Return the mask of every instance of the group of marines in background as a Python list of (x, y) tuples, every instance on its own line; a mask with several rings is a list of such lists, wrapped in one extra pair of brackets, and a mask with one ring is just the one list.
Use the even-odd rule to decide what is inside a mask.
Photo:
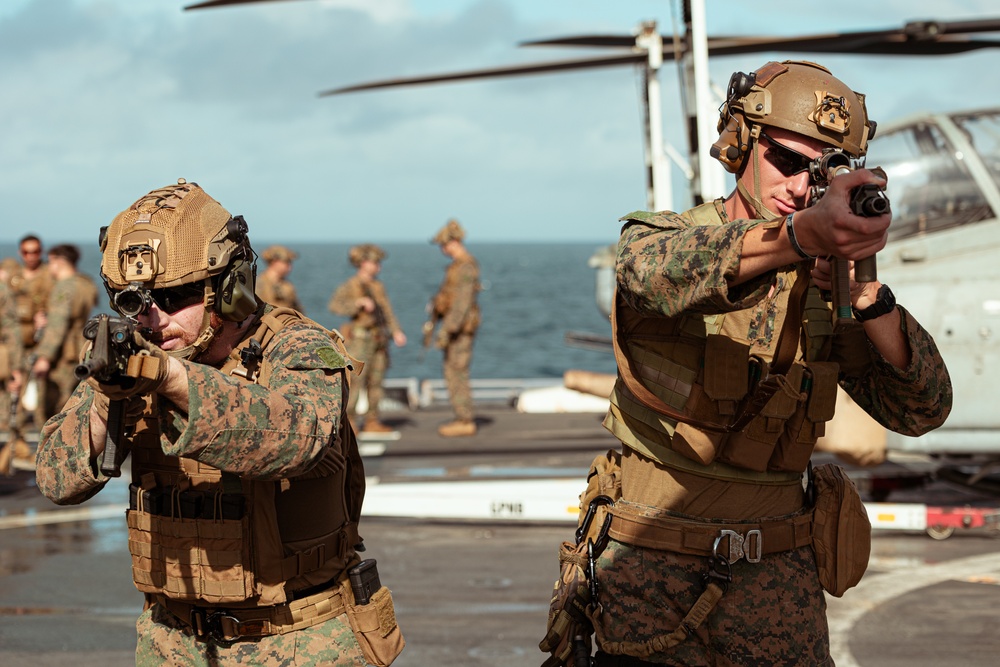
[[(363, 433), (387, 433), (395, 430), (381, 420), (380, 404), (384, 395), (383, 383), (389, 364), (389, 340), (399, 347), (406, 346), (407, 338), (398, 321), (378, 274), (387, 253), (375, 244), (361, 244), (351, 248), (348, 257), (356, 272), (335, 290), (328, 304), (329, 311), (349, 319), (340, 327), (350, 354), (365, 365), (350, 394), (348, 414), (356, 429)], [(469, 375), (474, 337), (481, 321), (477, 299), (480, 285), (478, 264), (464, 244), (465, 230), (452, 218), (431, 239), (452, 262), (447, 268), (443, 282), (428, 306), (428, 319), (423, 328), (423, 345), (428, 348), (432, 342), (443, 352), (443, 372), (455, 418), (437, 429), (442, 437), (475, 436), (476, 427)], [(271, 246), (261, 254), (268, 266), (257, 278), (256, 292), (265, 302), (304, 311), (295, 290), (288, 278), (298, 254), (283, 246)], [(358, 398), (363, 388), (368, 404), (363, 425), (358, 428)]]
[[(74, 373), (84, 343), (83, 327), (98, 302), (98, 287), (90, 277), (76, 269), (81, 253), (74, 244), (55, 245), (44, 254), (41, 239), (29, 234), (18, 242), (19, 260), (10, 256), (0, 262), (0, 430), (10, 434), (0, 446), (0, 474), (11, 474), (16, 467), (33, 468), (34, 453), (24, 436), (30, 425), (37, 429), (61, 408), (79, 382)], [(341, 328), (350, 353), (365, 365), (357, 380), (359, 389), (350, 393), (349, 413), (352, 423), (358, 428), (357, 402), (361, 387), (365, 390), (368, 406), (360, 432), (385, 433), (395, 430), (382, 421), (380, 410), (385, 374), (389, 366), (389, 340), (400, 348), (408, 342), (378, 276), (387, 253), (374, 244), (360, 244), (351, 248), (348, 258), (357, 271), (334, 291), (328, 306), (332, 313), (349, 318)], [(469, 377), (473, 340), (481, 318), (476, 297), (480, 288), (478, 264), (463, 243), (465, 232), (456, 220), (451, 220), (431, 239), (452, 262), (437, 293), (430, 302), (428, 320), (424, 327), (424, 346), (434, 343), (443, 353), (443, 371), (456, 419), (439, 427), (440, 436), (474, 436), (476, 429)], [(298, 253), (277, 244), (261, 253), (267, 267), (257, 276), (257, 293), (264, 302), (305, 312), (294, 286), (288, 279)]]
[(79, 360), (84, 341), (83, 326), (97, 303), (98, 289), (93, 280), (76, 269), (81, 254), (76, 246), (68, 244), (55, 245), (47, 251), (47, 262), (43, 262), (43, 251), (40, 238), (29, 234), (18, 241), (19, 260), (7, 257), (0, 262), (0, 381), (4, 385), (0, 397), (0, 429), (9, 432), (7, 440), (0, 449), (0, 473), (11, 474), (17, 464), (33, 468), (34, 452), (23, 437), (29, 424), (38, 428), (61, 408), (77, 385), (74, 370)]

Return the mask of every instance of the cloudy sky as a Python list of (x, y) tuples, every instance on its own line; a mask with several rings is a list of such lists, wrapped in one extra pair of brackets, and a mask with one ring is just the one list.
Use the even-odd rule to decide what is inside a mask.
[[(520, 41), (578, 34), (627, 34), (642, 20), (654, 20), (669, 34), (677, 11), (677, 0), (301, 0), (197, 11), (181, 11), (195, 0), (4, 0), (0, 5), (0, 221), (0, 242), (9, 242), (32, 230), (47, 243), (95, 240), (97, 229), (144, 192), (183, 177), (198, 182), (233, 213), (244, 213), (257, 241), (425, 241), (449, 216), (461, 219), (473, 241), (579, 240), (599, 243), (617, 238), (618, 216), (645, 205), (638, 77), (631, 67), (320, 97), (319, 91), (370, 80), (590, 55), (593, 51), (516, 46)], [(883, 122), (911, 113), (999, 105), (1000, 49), (932, 59), (846, 56), (817, 58), (869, 99), (870, 115)], [(785, 0), (751, 3), (708, 0), (708, 34), (787, 35), (897, 27), (915, 18), (950, 20), (1000, 16), (992, 1), (840, 0), (825, 17), (820, 5)], [(683, 149), (675, 71), (667, 64), (662, 73), (666, 140)], [(754, 69), (768, 59), (795, 57), (791, 52), (713, 59), (713, 81), (724, 88), (731, 71)]]

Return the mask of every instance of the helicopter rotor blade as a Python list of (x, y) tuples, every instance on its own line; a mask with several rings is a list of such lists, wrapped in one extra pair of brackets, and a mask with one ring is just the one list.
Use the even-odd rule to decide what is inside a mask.
[(286, 0), (206, 0), (206, 1), (186, 6), (182, 9), (187, 10), (194, 10), (246, 4), (253, 4), (265, 2), (269, 2), (288, 1)]
[(508, 67), (474, 70), (436, 75), (400, 78), (370, 82), (327, 90), (319, 93), (320, 97), (383, 88), (409, 86), (475, 79), (497, 78), (562, 71), (607, 67), (644, 62), (647, 56), (640, 53), (629, 53), (620, 55), (576, 60), (554, 61), (543, 63), (532, 63)]
[[(808, 53), (845, 53), (879, 55), (947, 55), (1000, 46), (1000, 41), (969, 39), (968, 34), (1000, 31), (1000, 18), (965, 21), (911, 21), (896, 29), (834, 33), (806, 36), (772, 37), (746, 36), (724, 36), (708, 38), (709, 56), (724, 56), (773, 51)], [(642, 62), (647, 58), (642, 52), (635, 51), (618, 56), (542, 63), (385, 80), (347, 86), (320, 92), (319, 97), (374, 89), (543, 73), (594, 67), (605, 67)], [(610, 48), (635, 48), (635, 35), (583, 35), (521, 42), (521, 46), (572, 46)], [(666, 36), (664, 40), (663, 61), (671, 61), (687, 50), (687, 36), (681, 36), (681, 49), (674, 49), (672, 37)]]
[[(968, 39), (968, 33), (1000, 32), (1000, 19), (983, 19), (970, 21), (912, 21), (897, 29), (849, 32), (787, 37), (733, 36), (708, 37), (709, 55), (733, 55), (741, 53), (774, 50), (824, 53), (840, 51), (877, 54), (922, 55), (934, 55), (997, 47), (996, 41), (980, 41)], [(567, 46), (607, 48), (631, 48), (635, 42), (635, 37), (630, 35), (582, 35), (520, 42), (520, 46)], [(663, 35), (664, 45), (672, 43), (669, 35)], [(674, 50), (665, 48), (665, 55)], [(686, 36), (680, 39), (686, 46)]]

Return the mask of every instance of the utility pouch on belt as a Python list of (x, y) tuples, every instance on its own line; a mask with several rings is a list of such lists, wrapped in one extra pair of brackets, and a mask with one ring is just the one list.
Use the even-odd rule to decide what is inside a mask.
[[(363, 561), (348, 571), (349, 576), (343, 583), (345, 597), (348, 601), (346, 612), (351, 627), (367, 662), (378, 667), (388, 667), (401, 652), (406, 644), (396, 620), (390, 589), (380, 584), (374, 560)], [(363, 596), (367, 595), (375, 584), (379, 587), (371, 595), (367, 603), (360, 603), (363, 598), (356, 595), (357, 590)]]
[(871, 545), (871, 524), (860, 496), (854, 484), (845, 473), (843, 468), (834, 464), (824, 464), (811, 469), (810, 474), (816, 497), (813, 513), (813, 533), (812, 544), (820, 581), (825, 591), (838, 598), (860, 581), (867, 568)]
[(540, 650), (552, 654), (543, 662), (542, 667), (587, 667), (590, 663), (592, 625), (587, 612), (597, 599), (597, 583), (593, 575), (594, 562), (606, 544), (609, 519), (608, 509), (621, 497), (621, 481), (620, 452), (610, 449), (606, 454), (596, 457), (590, 468), (587, 487), (580, 497), (580, 512), (575, 542), (564, 541), (559, 548), (560, 577), (555, 583), (549, 611), (546, 635), (539, 644)]

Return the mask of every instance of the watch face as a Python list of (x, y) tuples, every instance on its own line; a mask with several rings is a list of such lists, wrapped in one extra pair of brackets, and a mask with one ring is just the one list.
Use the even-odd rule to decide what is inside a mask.
[(890, 288), (886, 285), (882, 285), (879, 289), (874, 303), (863, 310), (852, 309), (856, 320), (862, 322), (877, 318), (890, 312), (895, 308), (896, 302), (893, 294)]

